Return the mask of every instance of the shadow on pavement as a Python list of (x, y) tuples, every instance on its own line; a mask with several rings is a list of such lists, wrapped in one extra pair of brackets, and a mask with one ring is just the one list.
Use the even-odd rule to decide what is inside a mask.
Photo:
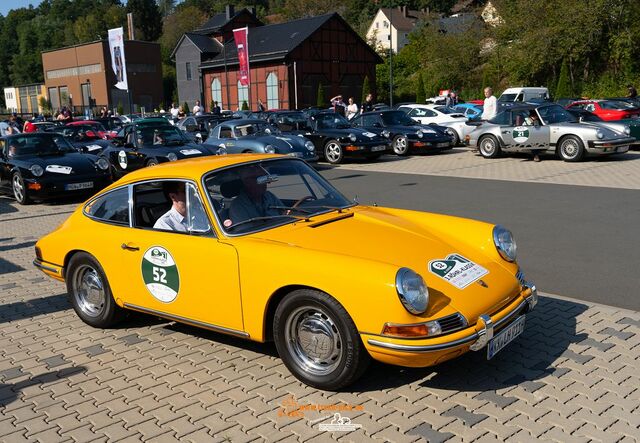
[(8, 197), (4, 196), (0, 196), (0, 215), (2, 214), (6, 214), (18, 212), (18, 208), (16, 207), (17, 203), (12, 199)]
[[(40, 385), (50, 383), (82, 373), (86, 372), (87, 368), (83, 366), (74, 366), (33, 376), (26, 380), (15, 383), (0, 383), (0, 407), (6, 406), (16, 400), (20, 396), (20, 391), (31, 386)], [(16, 378), (31, 374), (22, 371), (20, 366), (8, 370), (2, 371), (4, 380), (5, 381), (10, 378)]]
[(71, 308), (66, 292), (63, 294), (53, 295), (40, 298), (31, 299), (27, 301), (16, 302), (0, 305), (0, 323), (4, 323), (17, 320), (63, 311)]

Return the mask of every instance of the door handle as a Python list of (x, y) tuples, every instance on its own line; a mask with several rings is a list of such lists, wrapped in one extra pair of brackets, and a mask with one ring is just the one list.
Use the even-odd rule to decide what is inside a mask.
[(122, 242), (121, 247), (124, 250), (135, 251), (139, 251), (140, 248), (136, 246), (134, 246), (130, 243), (123, 243)]

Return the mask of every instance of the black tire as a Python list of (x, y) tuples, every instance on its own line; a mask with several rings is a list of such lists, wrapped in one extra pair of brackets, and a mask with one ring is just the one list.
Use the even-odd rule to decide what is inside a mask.
[(13, 195), (17, 202), (22, 205), (27, 205), (31, 203), (31, 198), (29, 197), (28, 190), (24, 181), (24, 180), (19, 172), (15, 172), (12, 176), (12, 180), (11, 182)]
[(148, 167), (151, 167), (156, 166), (160, 163), (158, 161), (156, 158), (152, 158), (148, 160), (147, 161), (145, 165)]
[(478, 142), (478, 149), (481, 155), (485, 158), (496, 158), (500, 156), (502, 151), (500, 145), (498, 141), (494, 136), (490, 135), (485, 135), (480, 138)]
[[(368, 365), (370, 358), (360, 339), (357, 328), (344, 308), (333, 298), (327, 294), (316, 290), (302, 289), (291, 292), (281, 301), (276, 310), (273, 321), (274, 340), (281, 359), (294, 376), (306, 384), (320, 389), (334, 391), (352, 383), (360, 377)], [(311, 340), (315, 344), (322, 340), (320, 352), (313, 353), (317, 348), (304, 350), (305, 339), (308, 344)]]
[(88, 253), (81, 252), (74, 254), (69, 262), (65, 276), (69, 299), (77, 315), (87, 324), (99, 328), (107, 328), (115, 324), (122, 319), (124, 312), (115, 302), (107, 279), (102, 268), (96, 259)]
[(580, 138), (573, 135), (569, 135), (562, 138), (558, 143), (557, 152), (561, 159), (567, 162), (576, 162), (580, 161), (584, 158), (585, 154), (584, 144)]
[(342, 162), (344, 157), (344, 152), (342, 147), (340, 143), (336, 140), (329, 140), (325, 145), (323, 152), (326, 161), (331, 164), (338, 164)]
[(460, 138), (456, 130), (451, 128), (450, 135), (452, 135), (452, 147), (455, 147), (459, 145), (460, 143)]
[(409, 151), (409, 142), (406, 136), (402, 135), (398, 135), (393, 138), (392, 143), (393, 150), (396, 155), (401, 156), (406, 156)]

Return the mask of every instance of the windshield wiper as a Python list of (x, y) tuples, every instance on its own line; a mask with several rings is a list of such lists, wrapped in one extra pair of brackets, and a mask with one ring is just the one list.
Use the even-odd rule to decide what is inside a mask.
[[(305, 214), (310, 214), (313, 212), (299, 207), (287, 206), (281, 205), (283, 206), (277, 205), (271, 205), (267, 208), (274, 209), (287, 210), (291, 210), (298, 211)], [(288, 215), (290, 214), (286, 214), (284, 215)]]
[(244, 224), (256, 221), (265, 220), (272, 220), (270, 219), (285, 217), (294, 218), (298, 220), (305, 220), (307, 218), (289, 214), (281, 214), (279, 215), (253, 217), (233, 224), (226, 229), (229, 230), (234, 229)]

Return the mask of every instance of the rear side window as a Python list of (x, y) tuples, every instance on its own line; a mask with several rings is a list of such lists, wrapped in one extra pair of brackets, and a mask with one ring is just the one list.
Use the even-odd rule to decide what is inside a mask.
[(84, 213), (88, 216), (97, 220), (127, 226), (129, 225), (129, 195), (128, 188), (124, 187), (104, 194), (90, 201), (84, 208)]

